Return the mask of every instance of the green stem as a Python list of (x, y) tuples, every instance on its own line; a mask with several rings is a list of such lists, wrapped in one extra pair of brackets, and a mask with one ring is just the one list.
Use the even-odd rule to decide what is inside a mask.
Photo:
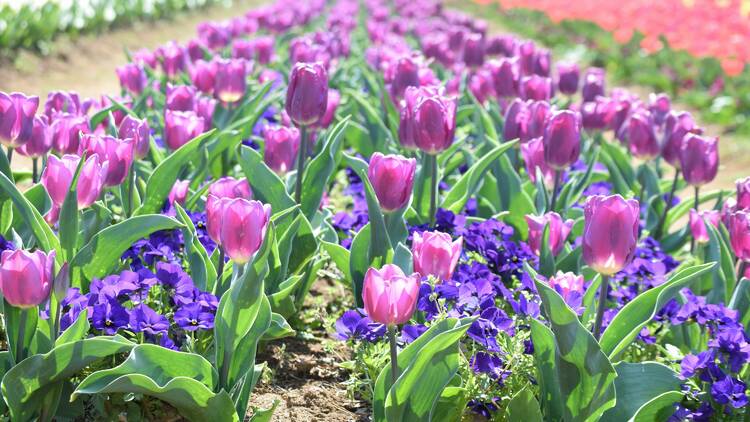
[(676, 169), (672, 184), (668, 198), (663, 212), (656, 227), (654, 237), (658, 240), (660, 240), (664, 229), (664, 225), (666, 221), (666, 217), (671, 207), (679, 180), (680, 173), (680, 169)]
[(301, 204), (302, 186), (306, 160), (308, 152), (308, 141), (307, 128), (303, 125), (300, 129), (300, 145), (298, 150), (297, 169), (296, 181), (295, 198), (296, 203)]
[(594, 338), (598, 341), (601, 335), (601, 330), (603, 319), (603, 317), (607, 301), (607, 297), (609, 289), (609, 276), (601, 274), (601, 281), (599, 301), (593, 332)]
[(134, 210), (134, 187), (136, 180), (135, 162), (132, 162), (129, 171), (129, 176), (127, 196), (127, 218), (131, 217)]
[[(694, 208), (696, 212), (698, 212), (699, 206), (699, 193), (700, 187), (695, 185), (694, 190)], [(691, 253), (693, 253), (695, 248), (695, 237), (691, 235), (691, 240), (690, 249)]]
[(25, 349), (24, 345), (25, 341), (25, 332), (27, 321), (27, 311), (23, 309), (19, 309), (18, 312), (19, 319), (18, 326), (18, 338), (16, 344), (16, 349), (14, 353), (15, 361), (16, 363), (20, 363), (25, 357)]
[(14, 150), (11, 146), (7, 147), (7, 158), (9, 166), (12, 162), (13, 152), (14, 154)]
[(221, 246), (217, 246), (219, 249), (219, 255), (218, 266), (217, 270), (216, 291), (220, 291), (221, 285), (223, 281), (223, 277), (222, 276), (224, 271), (225, 261), (225, 254), (224, 250)]
[(740, 260), (738, 264), (737, 275), (737, 280), (738, 282), (743, 279), (747, 266), (747, 262), (743, 260)]
[(555, 170), (554, 182), (553, 186), (551, 203), (549, 211), (554, 211), (556, 205), (559, 187), (561, 177), (561, 171), (559, 170)]
[(399, 374), (397, 358), (398, 353), (397, 349), (396, 332), (396, 326), (392, 324), (388, 326), (388, 335), (390, 347), (391, 369), (392, 385), (395, 385), (396, 381), (398, 378)]
[(431, 185), (430, 210), (429, 219), (430, 223), (434, 225), (436, 217), (437, 206), (438, 192), (438, 169), (437, 156), (428, 154), (426, 156), (427, 166), (428, 164), (430, 169)]
[(32, 162), (32, 181), (35, 185), (39, 180), (38, 175), (38, 159), (33, 157)]

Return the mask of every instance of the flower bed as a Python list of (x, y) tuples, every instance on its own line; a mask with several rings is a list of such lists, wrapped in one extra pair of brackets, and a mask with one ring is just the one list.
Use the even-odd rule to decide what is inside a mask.
[[(392, 421), (456, 421), (466, 417), (517, 420), (689, 420), (746, 418), (750, 345), (745, 327), (750, 317), (746, 264), (750, 257), (750, 178), (737, 181), (737, 193), (703, 188), (717, 176), (719, 142), (660, 94), (644, 100), (622, 89), (605, 89), (605, 70), (551, 61), (549, 51), (526, 39), (488, 33), (484, 22), (444, 8), (438, 1), (311, 2), (305, 7), (283, 0), (227, 22), (204, 22), (194, 40), (131, 53), (132, 62), (117, 68), (121, 94), (88, 100), (72, 92), (52, 92), (44, 103), (20, 93), (0, 94), (0, 250), (3, 329), (0, 339), (0, 414), (13, 420), (94, 419), (116, 414), (129, 419), (262, 420), (290, 418)], [(32, 171), (12, 168), (18, 154), (32, 159)], [(338, 404), (345, 393), (330, 386), (339, 382), (356, 404)], [(302, 387), (292, 392), (289, 380), (301, 380)], [(300, 394), (312, 405), (300, 410)]]

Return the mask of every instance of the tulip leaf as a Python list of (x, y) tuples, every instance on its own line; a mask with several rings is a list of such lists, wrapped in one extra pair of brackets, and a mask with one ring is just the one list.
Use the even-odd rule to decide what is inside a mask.
[(182, 229), (186, 259), (189, 265), (191, 276), (196, 286), (203, 291), (213, 291), (215, 282), (217, 277), (217, 271), (212, 262), (205, 248), (198, 238), (194, 224), (183, 208), (179, 204), (175, 202), (174, 207), (176, 211), (176, 217), (183, 225)]
[(264, 203), (270, 204), (274, 213), (286, 210), (291, 207), (296, 206), (294, 200), (290, 197), (282, 180), (264, 163), (263, 158), (260, 153), (251, 148), (246, 146), (242, 146), (240, 154), (240, 164), (245, 175), (253, 190), (254, 197), (258, 200)]
[[(663, 228), (665, 233), (667, 233), (669, 228), (679, 220), (687, 215), (694, 206), (694, 200), (687, 200), (679, 203), (668, 211)], [(715, 199), (720, 197), (724, 197), (731, 193), (730, 191), (722, 190), (716, 190), (699, 194), (699, 204), (701, 204)]]
[(77, 193), (77, 186), (80, 174), (85, 162), (86, 155), (84, 154), (79, 160), (69, 187), (60, 210), (59, 219), (59, 238), (62, 250), (64, 253), (66, 262), (72, 259), (77, 242), (79, 231), (79, 219)]
[[(58, 239), (37, 209), (18, 189), (14, 183), (3, 174), (0, 173), (0, 189), (6, 193), (10, 198), (14, 205), (14, 216), (17, 212), (23, 222), (28, 225), (36, 240), (38, 246), (46, 252), (60, 249), (60, 244)], [(57, 261), (62, 263), (62, 256), (58, 253)]]
[(8, 405), (13, 420), (24, 421), (31, 420), (38, 415), (39, 409), (46, 394), (91, 364), (102, 358), (130, 351), (135, 345), (119, 335), (113, 336), (99, 336), (62, 344), (57, 346), (47, 353), (32, 356), (10, 369), (2, 379), (2, 390), (3, 396)]
[(373, 418), (374, 422), (423, 421), (431, 420), (442, 393), (457, 373), (459, 364), (459, 342), (476, 318), (464, 318), (459, 320), (454, 318), (446, 318), (432, 326), (424, 333), (402, 350), (398, 355), (399, 378), (393, 384), (391, 377), (391, 363), (387, 364), (381, 371), (377, 379), (373, 395)]
[(157, 398), (171, 405), (184, 416), (196, 421), (239, 421), (229, 394), (225, 391), (214, 393), (219, 378), (209, 361), (197, 354), (174, 351), (157, 345), (142, 344), (134, 347), (126, 360), (116, 367), (95, 372), (84, 379), (74, 391), (72, 398), (82, 394), (123, 393), (143, 394)]
[(290, 317), (294, 315), (297, 310), (294, 303), (294, 293), (298, 290), (300, 283), (303, 279), (303, 275), (293, 275), (279, 284), (277, 288), (273, 293), (267, 294), (273, 311), (285, 317)]
[(321, 241), (321, 245), (336, 266), (343, 274), (345, 279), (351, 279), (350, 268), (350, 251), (337, 243)]
[(270, 341), (292, 336), (297, 332), (292, 328), (283, 316), (277, 313), (272, 313), (271, 320), (271, 324), (267, 331), (264, 334), (262, 338), (263, 341)]
[(656, 314), (662, 307), (682, 289), (695, 279), (708, 272), (716, 264), (712, 262), (681, 269), (672, 274), (665, 282), (658, 286), (642, 293), (628, 303), (617, 313), (604, 332), (600, 340), (601, 350), (614, 361), (630, 344), (640, 331)]
[(655, 397), (640, 407), (630, 420), (636, 422), (647, 422), (668, 420), (673, 414), (675, 409), (674, 404), (679, 402), (684, 398), (684, 393), (677, 391), (669, 391)]
[(512, 397), (508, 405), (508, 420), (513, 421), (536, 422), (540, 422), (544, 421), (539, 404), (534, 395), (532, 388), (528, 385), (526, 385)]
[(94, 235), (90, 241), (77, 253), (71, 262), (71, 269), (81, 269), (85, 277), (89, 280), (106, 276), (114, 269), (120, 260), (123, 253), (136, 241), (157, 231), (180, 228), (184, 226), (174, 219), (163, 215), (139, 215), (128, 219), (107, 228)]
[(139, 208), (135, 210), (134, 216), (156, 213), (161, 210), (171, 190), (178, 178), (183, 168), (193, 160), (196, 153), (202, 151), (209, 139), (215, 135), (215, 128), (194, 138), (173, 152), (156, 167), (148, 179), (144, 196), (143, 202)]
[(709, 242), (705, 249), (704, 258), (704, 262), (715, 262), (719, 264), (712, 269), (710, 273), (703, 277), (704, 280), (702, 284), (700, 294), (705, 295), (708, 303), (729, 303), (737, 281), (734, 266), (734, 256), (729, 246), (721, 234), (720, 230), (704, 219), (703, 223), (709, 236)]
[(84, 308), (79, 314), (76, 319), (55, 341), (55, 347), (71, 342), (80, 340), (86, 337), (90, 328), (90, 324), (88, 320), (88, 308)]
[(634, 417), (641, 407), (660, 395), (669, 392), (679, 392), (682, 382), (677, 373), (665, 365), (655, 362), (640, 362), (636, 363), (620, 362), (614, 366), (618, 374), (615, 380), (615, 387), (617, 395), (617, 404), (602, 415), (601, 422), (608, 422), (627, 421)]
[[(368, 124), (379, 129), (383, 134), (392, 144), (396, 145), (398, 142), (397, 134), (394, 133), (396, 129), (389, 130), (379, 111), (359, 92), (352, 89), (345, 89), (343, 95), (344, 96), (352, 99), (358, 104), (362, 111), (362, 115), (366, 118)], [(382, 137), (375, 139), (383, 139)]]
[(342, 136), (348, 124), (350, 116), (342, 120), (329, 132), (322, 149), (319, 154), (312, 159), (305, 170), (303, 182), (304, 187), (301, 200), (301, 206), (303, 214), (310, 220), (319, 208), (324, 193), (327, 189), (331, 178), (337, 167), (340, 159), (342, 140)]
[(729, 302), (728, 307), (737, 311), (739, 316), (739, 320), (746, 328), (750, 323), (750, 279), (742, 278), (738, 283)]

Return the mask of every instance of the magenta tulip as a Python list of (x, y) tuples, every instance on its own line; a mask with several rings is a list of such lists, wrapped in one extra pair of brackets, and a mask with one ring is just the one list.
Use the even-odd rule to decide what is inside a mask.
[(116, 68), (116, 72), (123, 90), (130, 92), (131, 94), (138, 95), (142, 93), (146, 86), (148, 81), (147, 75), (141, 65), (133, 63), (128, 63), (124, 65)]
[(298, 153), (300, 141), (299, 129), (281, 126), (266, 126), (263, 130), (263, 135), (265, 143), (264, 154), (264, 161), (268, 167), (280, 174), (284, 174), (293, 168)]
[(692, 186), (698, 187), (712, 181), (717, 176), (719, 162), (718, 143), (718, 138), (714, 137), (706, 137), (693, 134), (688, 134), (684, 140), (679, 155), (681, 167), (685, 181)]
[(204, 132), (205, 124), (204, 119), (198, 116), (195, 112), (191, 111), (182, 112), (178, 111), (166, 110), (165, 115), (164, 139), (166, 143), (172, 150), (176, 150), (191, 140)]
[(743, 211), (736, 211), (729, 215), (727, 228), (730, 236), (730, 243), (735, 255), (739, 260), (747, 262), (750, 261), (750, 213)]
[(536, 50), (536, 46), (534, 42), (526, 40), (519, 43), (517, 47), (518, 48), (517, 55), (519, 59), (521, 73), (524, 75), (528, 75), (533, 74), (534, 69), (534, 65)]
[(652, 115), (655, 125), (660, 126), (664, 123), (667, 116), (671, 109), (671, 98), (665, 93), (656, 94), (652, 92), (649, 96), (649, 103), (648, 108)]
[(288, 115), (297, 126), (307, 126), (315, 124), (326, 113), (328, 97), (328, 78), (326, 69), (319, 63), (300, 63), (295, 64), (290, 75), (286, 98), (285, 108)]
[(466, 66), (471, 67), (480, 67), (484, 64), (485, 52), (485, 44), (483, 35), (479, 33), (471, 33), (464, 39), (463, 61)]
[(701, 243), (707, 243), (709, 240), (709, 235), (705, 223), (707, 222), (715, 227), (718, 227), (721, 220), (721, 213), (715, 210), (703, 211), (697, 211), (691, 208), (689, 218), (689, 224), (692, 234), (692, 235), (696, 242)]
[(598, 97), (593, 101), (582, 103), (581, 110), (582, 126), (588, 131), (603, 131), (611, 127), (618, 110), (617, 106), (617, 102), (607, 97)]
[(399, 141), (402, 146), (407, 149), (414, 150), (418, 149), (416, 142), (416, 138), (413, 115), (414, 110), (419, 100), (421, 91), (419, 88), (414, 87), (410, 87), (406, 89), (400, 110), (400, 118), (398, 131), (399, 135)]
[(518, 67), (518, 61), (514, 58), (504, 58), (491, 61), (488, 65), (493, 79), (494, 89), (497, 96), (501, 98), (515, 97), (519, 94), (520, 73)]
[(212, 94), (214, 89), (216, 74), (217, 70), (217, 66), (215, 61), (208, 62), (204, 60), (197, 60), (193, 65), (190, 71), (191, 79), (195, 87), (200, 91), (206, 94)]
[(691, 133), (699, 133), (703, 132), (698, 128), (693, 119), (691, 114), (687, 112), (682, 112), (678, 113), (673, 111), (666, 115), (664, 131), (664, 137), (662, 143), (662, 157), (671, 165), (676, 168), (680, 169), (680, 151), (687, 135)]
[(47, 254), (40, 250), (29, 252), (21, 249), (13, 251), (9, 250), (3, 251), (0, 257), (0, 289), (6, 301), (14, 307), (25, 309), (34, 307), (43, 304), (49, 298), (54, 279), (55, 251), (51, 251)]
[(189, 193), (190, 180), (177, 180), (170, 191), (168, 197), (168, 203), (172, 206), (175, 202), (181, 205), (184, 205)]
[(324, 114), (321, 118), (315, 125), (316, 127), (323, 128), (327, 128), (332, 123), (335, 116), (336, 111), (339, 105), (341, 97), (339, 92), (334, 89), (329, 89), (327, 105), (326, 110)]
[(222, 198), (211, 195), (208, 195), (206, 201), (205, 207), (206, 217), (206, 228), (209, 236), (217, 245), (221, 246), (221, 233), (223, 213), (224, 207), (234, 198)]
[(435, 155), (451, 146), (454, 140), (457, 104), (456, 99), (445, 96), (438, 90), (421, 90), (422, 94), (412, 112), (412, 116), (414, 127), (415, 142), (418, 148), (427, 154)]
[(4, 145), (11, 148), (16, 148), (24, 144), (30, 140), (32, 135), (34, 117), (39, 104), (39, 98), (35, 96), (29, 96), (19, 93), (6, 94), (0, 91), (0, 144)]
[(270, 63), (273, 57), (274, 47), (274, 38), (270, 36), (265, 36), (263, 37), (259, 37), (252, 40), (254, 48), (255, 60), (256, 58), (257, 62), (264, 65)]
[(545, 162), (554, 169), (559, 171), (567, 168), (578, 160), (580, 154), (581, 142), (581, 118), (580, 113), (568, 110), (562, 110), (554, 113), (549, 119), (545, 131), (543, 139), (545, 156)]
[(408, 87), (420, 87), (419, 71), (420, 67), (415, 58), (409, 55), (405, 55), (400, 57), (389, 67), (386, 75), (390, 82), (390, 87), (389, 91), (393, 100), (397, 101), (403, 98), (405, 92)]
[(271, 214), (271, 206), (257, 201), (252, 201), (242, 198), (235, 198), (223, 205), (220, 236), (222, 246), (227, 255), (237, 264), (243, 264), (251, 260), (262, 244), (265, 237)]
[(626, 200), (619, 195), (609, 196), (596, 195), (589, 198), (584, 207), (584, 218), (585, 224), (582, 239), (583, 257), (587, 265), (602, 275), (611, 276), (621, 270), (632, 261), (638, 239), (639, 219), (640, 211), (638, 201), (632, 199)]
[(97, 154), (106, 168), (104, 186), (109, 187), (117, 186), (124, 182), (130, 171), (130, 167), (133, 163), (134, 143), (130, 138), (123, 140), (107, 135), (86, 134), (82, 137), (81, 141), (79, 154), (81, 155), (85, 152), (92, 154)]
[(553, 94), (552, 80), (550, 78), (536, 75), (522, 77), (520, 83), (520, 98), (527, 100), (549, 100)]
[(528, 141), (532, 137), (529, 137), (529, 126), (531, 117), (528, 103), (516, 97), (511, 103), (506, 110), (504, 117), (503, 136), (503, 140), (508, 141), (518, 139), (522, 142)]
[(449, 234), (435, 231), (436, 232), (416, 232), (413, 237), (412, 246), (413, 266), (415, 271), (424, 277), (428, 276), (432, 276), (440, 280), (450, 280), (462, 252), (463, 238), (461, 237), (454, 241)]
[(247, 62), (242, 59), (236, 59), (232, 60), (218, 60), (216, 63), (216, 69), (214, 89), (214, 95), (220, 101), (226, 104), (230, 104), (238, 102), (244, 96), (247, 86), (246, 82), (248, 70)]
[(194, 111), (195, 107), (196, 89), (192, 86), (167, 84), (165, 109), (175, 111)]
[(575, 63), (564, 63), (562, 62), (557, 64), (558, 80), (558, 88), (560, 92), (566, 95), (574, 95), (578, 90), (580, 75), (580, 71), (578, 65)]
[(122, 139), (132, 139), (134, 144), (134, 157), (138, 159), (142, 159), (148, 154), (150, 147), (150, 129), (146, 120), (140, 120), (129, 115), (127, 115), (122, 121), (118, 129), (118, 136)]
[(583, 275), (577, 275), (571, 272), (564, 273), (559, 270), (554, 276), (549, 279), (549, 285), (559, 293), (568, 304), (572, 303), (575, 296), (581, 297), (584, 293), (585, 281)]
[(47, 118), (52, 119), (55, 114), (62, 113), (78, 114), (81, 109), (80, 99), (77, 93), (73, 92), (58, 91), (54, 91), (49, 93), (46, 100), (44, 113)]
[(386, 155), (376, 152), (371, 156), (368, 172), (368, 177), (372, 185), (380, 204), (381, 208), (384, 212), (392, 212), (403, 208), (408, 202), (411, 197), (416, 166), (416, 160), (412, 158), (408, 159), (399, 155)]
[(146, 66), (152, 69), (156, 68), (158, 64), (158, 59), (155, 53), (148, 49), (144, 48), (139, 50), (132, 54), (133, 62)]
[(594, 101), (596, 97), (605, 95), (605, 73), (604, 69), (593, 67), (587, 69), (584, 75), (582, 90), (582, 97), (584, 102)]
[(69, 114), (57, 114), (50, 125), (50, 130), (52, 138), (52, 143), (54, 150), (62, 154), (72, 154), (77, 153), (82, 134), (90, 133), (89, 124), (85, 116), (76, 116)]
[(210, 97), (202, 96), (198, 96), (196, 99), (195, 108), (195, 112), (199, 117), (203, 119), (204, 123), (203, 132), (210, 130), (213, 126), (213, 118), (214, 114), (217, 104), (217, 100)]
[(38, 158), (43, 156), (49, 152), (52, 147), (52, 138), (50, 129), (48, 125), (46, 116), (42, 115), (40, 116), (35, 116), (33, 122), (32, 135), (29, 141), (18, 148), (17, 150), (21, 155), (33, 158)]
[(654, 123), (651, 115), (648, 111), (642, 110), (631, 115), (626, 121), (620, 131), (632, 155), (643, 160), (650, 160), (659, 155), (661, 149), (654, 128)]
[(220, 198), (228, 198), (233, 199), (237, 198), (252, 199), (252, 191), (246, 178), (236, 179), (232, 177), (222, 177), (209, 186), (208, 194)]
[(522, 155), (527, 173), (532, 183), (537, 183), (537, 172), (540, 171), (543, 178), (542, 182), (549, 187), (554, 183), (555, 171), (545, 162), (544, 144), (542, 139), (540, 136), (520, 145)]
[(546, 77), (550, 76), (551, 54), (549, 50), (545, 49), (537, 49), (534, 56), (534, 60), (533, 73), (537, 75)]
[(737, 207), (740, 209), (746, 210), (750, 209), (750, 176), (745, 178), (736, 180), (735, 184), (736, 186), (736, 197)]
[(163, 71), (170, 78), (174, 78), (179, 73), (187, 69), (188, 57), (184, 48), (180, 46), (174, 41), (171, 41), (157, 49), (157, 53), (160, 57)]
[(528, 240), (527, 242), (533, 251), (538, 255), (540, 255), (545, 227), (549, 226), (548, 246), (551, 251), (553, 256), (557, 256), (562, 250), (566, 240), (572, 228), (574, 222), (570, 219), (563, 221), (561, 216), (555, 212), (549, 212), (541, 216), (527, 215), (525, 217), (529, 230)]
[[(61, 159), (51, 154), (42, 175), (41, 181), (51, 198), (53, 203), (58, 206), (62, 206), (73, 179), (76, 170), (80, 161), (80, 157), (76, 155), (64, 155)], [(88, 157), (84, 163), (77, 184), (77, 201), (79, 209), (87, 208), (97, 200), (101, 193), (106, 174), (106, 167), (101, 164), (100, 158), (96, 153)]]
[(252, 40), (242, 39), (235, 39), (232, 44), (232, 58), (238, 59), (253, 60), (254, 48)]
[(545, 101), (533, 101), (528, 104), (528, 115), (527, 132), (523, 138), (521, 138), (521, 143), (533, 138), (543, 137), (549, 119), (552, 113), (551, 107), (549, 103)]
[(370, 267), (365, 275), (362, 293), (366, 314), (375, 322), (387, 325), (396, 325), (408, 322), (415, 310), (419, 291), (419, 281), (416, 275), (407, 276), (398, 266), (391, 264), (386, 264), (379, 270)]

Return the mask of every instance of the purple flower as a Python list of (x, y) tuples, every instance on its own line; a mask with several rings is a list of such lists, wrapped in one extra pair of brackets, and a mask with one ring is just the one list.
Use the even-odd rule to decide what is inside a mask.
[(109, 299), (94, 305), (92, 315), (92, 327), (103, 332), (107, 335), (112, 335), (116, 333), (118, 329), (127, 327), (130, 320), (128, 310), (123, 307), (116, 301)]
[(386, 327), (382, 324), (375, 323), (360, 310), (351, 310), (346, 312), (335, 322), (336, 334), (336, 338), (343, 340), (353, 339), (360, 340), (364, 340), (372, 342), (377, 341), (385, 335)]
[(415, 340), (429, 328), (425, 325), (419, 324), (407, 324), (402, 327), (401, 339), (407, 344), (412, 342)]
[(733, 328), (728, 328), (720, 331), (713, 339), (710, 339), (707, 346), (715, 348), (720, 352), (722, 359), (728, 364), (731, 371), (735, 373), (739, 372), (742, 367), (745, 363), (750, 362), (750, 345), (746, 340), (745, 335), (741, 329)]
[(747, 387), (745, 383), (728, 376), (714, 383), (711, 388), (711, 395), (718, 404), (724, 405), (728, 404), (737, 409), (747, 406), (748, 399), (745, 393)]
[(189, 303), (180, 307), (174, 314), (174, 322), (181, 328), (187, 331), (195, 331), (199, 329), (208, 330), (213, 329), (215, 316), (211, 313), (204, 310), (199, 303)]
[(136, 332), (144, 332), (151, 335), (156, 335), (159, 333), (166, 333), (169, 328), (169, 322), (166, 317), (156, 312), (145, 304), (140, 304), (131, 310), (130, 315), (130, 328)]
[(90, 285), (90, 291), (92, 295), (98, 295), (113, 299), (117, 299), (129, 294), (139, 289), (140, 286), (138, 274), (131, 271), (124, 271), (119, 275), (111, 275), (101, 279), (94, 279)]
[(708, 364), (714, 361), (714, 352), (709, 350), (701, 352), (697, 355), (689, 354), (684, 357), (680, 365), (681, 369), (680, 373), (683, 378), (690, 378), (692, 377), (701, 371), (705, 370)]
[(65, 297), (60, 301), (61, 310), (60, 329), (63, 331), (69, 327), (78, 317), (83, 310), (87, 308), (89, 301), (89, 296), (81, 294), (79, 288), (69, 288)]
[(494, 380), (496, 380), (502, 387), (503, 380), (510, 374), (504, 368), (504, 364), (501, 358), (495, 354), (492, 354), (484, 352), (477, 352), (470, 360), (470, 366), (475, 373), (483, 373), (489, 375)]

